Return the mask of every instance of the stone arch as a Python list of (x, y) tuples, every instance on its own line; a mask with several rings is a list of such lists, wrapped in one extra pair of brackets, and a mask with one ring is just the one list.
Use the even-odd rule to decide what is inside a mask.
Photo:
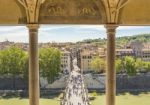
[(150, 2), (149, 0), (129, 0), (128, 4), (126, 5), (122, 8), (121, 9), (120, 11), (118, 23), (120, 24), (127, 25), (145, 25), (150, 24), (150, 17), (149, 12), (150, 14), (150, 10), (149, 6)]
[(1, 13), (0, 18), (0, 24), (7, 24), (5, 23), (10, 24), (25, 24), (27, 20), (26, 19), (26, 13), (24, 7), (21, 6), (17, 0), (0, 0), (0, 15)]

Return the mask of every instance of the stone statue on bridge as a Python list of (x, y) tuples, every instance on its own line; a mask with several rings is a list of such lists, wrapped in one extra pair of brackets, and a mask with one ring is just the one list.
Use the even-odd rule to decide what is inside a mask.
[(78, 67), (77, 62), (77, 58), (74, 58), (73, 61), (73, 71), (81, 72), (80, 71), (82, 70)]

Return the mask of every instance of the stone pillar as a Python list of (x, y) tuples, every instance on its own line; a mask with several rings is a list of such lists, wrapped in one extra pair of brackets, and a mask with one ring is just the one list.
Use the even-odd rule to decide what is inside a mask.
[(115, 105), (116, 88), (116, 78), (115, 63), (115, 35), (117, 26), (112, 24), (108, 25), (105, 26), (105, 27), (107, 31), (107, 63), (106, 78), (106, 105)]
[(27, 26), (29, 30), (29, 105), (39, 105), (39, 98), (40, 94), (39, 83), (39, 63), (38, 56), (39, 58), (38, 53), (38, 31), (39, 25), (37, 24), (28, 24)]

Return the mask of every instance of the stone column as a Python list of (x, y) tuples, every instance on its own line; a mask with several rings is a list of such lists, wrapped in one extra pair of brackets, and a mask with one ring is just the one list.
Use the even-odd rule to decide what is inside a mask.
[(106, 105), (115, 105), (116, 88), (116, 78), (115, 63), (115, 36), (117, 25), (109, 24), (110, 25), (106, 25), (105, 27), (107, 31), (107, 63), (106, 78)]
[(39, 97), (40, 93), (39, 84), (39, 63), (38, 56), (39, 58), (38, 53), (38, 31), (39, 25), (37, 24), (28, 24), (27, 26), (29, 30), (29, 105), (39, 105)]

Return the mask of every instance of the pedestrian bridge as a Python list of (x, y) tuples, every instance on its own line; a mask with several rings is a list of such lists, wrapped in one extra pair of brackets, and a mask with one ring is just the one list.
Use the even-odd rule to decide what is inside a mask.
[(69, 78), (68, 79), (67, 85), (63, 96), (63, 100), (61, 101), (61, 105), (90, 105), (89, 99), (88, 96), (88, 91), (85, 85), (84, 84), (84, 79), (82, 74), (76, 71), (72, 71), (70, 74)]

